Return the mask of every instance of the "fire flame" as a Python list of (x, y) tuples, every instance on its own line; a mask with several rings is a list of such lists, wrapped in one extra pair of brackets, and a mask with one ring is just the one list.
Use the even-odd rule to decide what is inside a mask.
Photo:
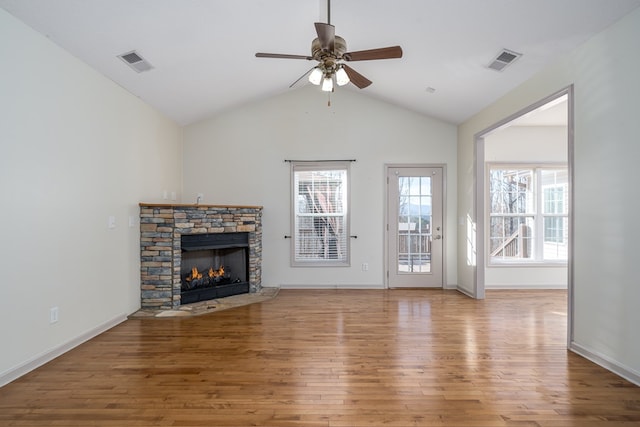
[(186, 279), (187, 282), (189, 282), (195, 279), (202, 279), (203, 276), (202, 273), (199, 273), (197, 267), (193, 266), (195, 267), (192, 267), (191, 273)]
[(224, 266), (220, 266), (220, 268), (216, 270), (215, 270), (212, 268), (210, 268), (208, 274), (210, 278), (220, 277), (224, 276), (225, 271), (224, 270)]
[[(193, 266), (190, 273), (185, 279), (188, 283), (194, 280), (203, 279), (203, 274), (198, 271), (197, 267)], [(208, 274), (209, 278), (223, 277), (225, 273), (224, 266), (220, 266), (220, 268), (216, 270), (212, 268), (209, 269)]]

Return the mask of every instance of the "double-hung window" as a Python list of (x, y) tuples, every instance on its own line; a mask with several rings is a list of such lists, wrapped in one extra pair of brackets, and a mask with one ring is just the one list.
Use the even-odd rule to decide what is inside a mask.
[(292, 162), (292, 266), (349, 266), (349, 252), (349, 162)]
[(566, 167), (545, 166), (489, 165), (488, 205), (489, 215), (488, 234), (489, 264), (518, 263), (545, 263), (566, 262), (568, 242), (568, 175)]
[(568, 232), (568, 177), (566, 169), (541, 169), (540, 174), (542, 197), (541, 202), (543, 206), (541, 214), (543, 218), (543, 259), (567, 261)]

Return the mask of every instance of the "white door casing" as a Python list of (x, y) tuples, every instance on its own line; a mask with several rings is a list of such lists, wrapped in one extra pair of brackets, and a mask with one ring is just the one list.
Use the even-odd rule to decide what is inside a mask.
[(445, 234), (443, 219), (444, 185), (443, 180), (444, 168), (440, 166), (387, 166), (387, 263), (387, 287), (392, 288), (443, 288), (443, 253)]

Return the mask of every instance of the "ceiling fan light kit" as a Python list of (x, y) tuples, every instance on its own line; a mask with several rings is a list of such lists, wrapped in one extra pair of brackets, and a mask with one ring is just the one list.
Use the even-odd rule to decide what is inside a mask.
[[(318, 65), (311, 70), (308, 79), (310, 83), (321, 86), (322, 91), (329, 92), (334, 91), (334, 83), (341, 86), (351, 83), (361, 89), (368, 87), (372, 82), (349, 66), (344, 62), (401, 58), (403, 54), (401, 46), (395, 46), (359, 51), (347, 52), (347, 43), (342, 37), (335, 35), (335, 27), (329, 23), (315, 23), (317, 37), (311, 42), (311, 56), (301, 55), (266, 53), (256, 53), (255, 56), (261, 58), (301, 59), (318, 61)], [(330, 4), (328, 0), (328, 9), (330, 9)]]
[(339, 86), (347, 85), (350, 81), (349, 77), (343, 67), (339, 66), (335, 71), (331, 70), (324, 70), (319, 66), (314, 68), (313, 68), (308, 78), (309, 82), (317, 86), (322, 83), (322, 91), (333, 91), (334, 87), (333, 82), (335, 76), (335, 83)]

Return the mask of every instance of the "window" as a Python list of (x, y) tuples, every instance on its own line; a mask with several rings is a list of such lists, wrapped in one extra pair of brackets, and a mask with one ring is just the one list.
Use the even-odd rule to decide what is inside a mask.
[(408, 272), (415, 273), (422, 272), (427, 273), (431, 272), (432, 210), (433, 197), (431, 176), (398, 176), (398, 231), (397, 240), (398, 272)]
[(348, 196), (349, 162), (292, 162), (293, 229), (292, 236), (292, 266), (349, 266), (349, 215)]
[(489, 256), (490, 263), (566, 262), (568, 242), (568, 175), (566, 167), (506, 167), (502, 165), (489, 166)]
[(546, 260), (567, 260), (568, 230), (568, 177), (566, 169), (542, 169), (540, 172), (543, 209), (542, 213), (544, 233), (543, 234), (543, 258)]

